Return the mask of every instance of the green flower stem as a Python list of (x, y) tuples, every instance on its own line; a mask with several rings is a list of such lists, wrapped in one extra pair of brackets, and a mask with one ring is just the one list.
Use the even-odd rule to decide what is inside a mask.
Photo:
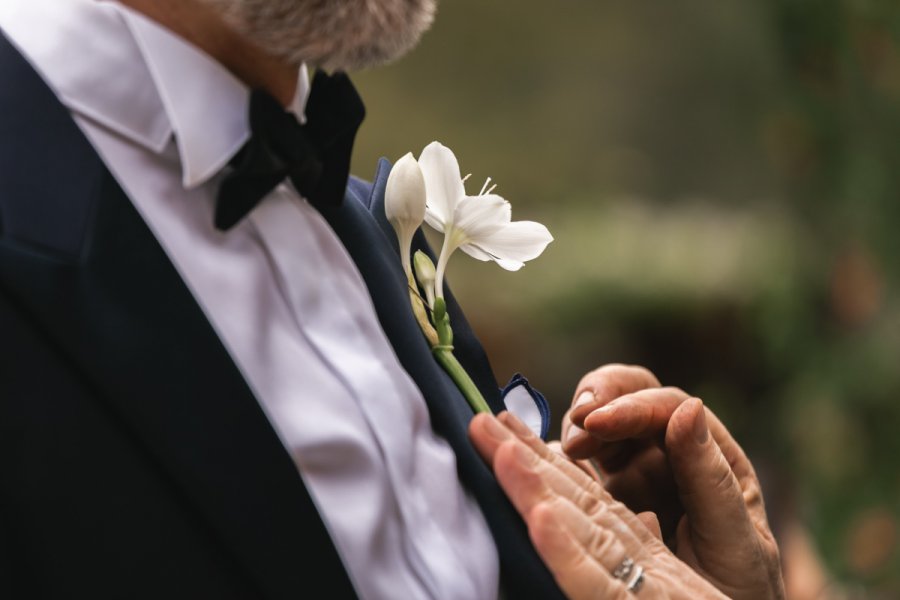
[(436, 297), (429, 321), (426, 307), (418, 293), (412, 274), (408, 272), (409, 294), (414, 314), (431, 348), (436, 360), (450, 376), (469, 404), (474, 412), (492, 412), (477, 387), (453, 354), (453, 336), (444, 298)]
[(443, 297), (437, 297), (435, 300), (432, 313), (432, 319), (440, 345), (448, 347), (452, 350), (453, 344), (453, 335), (449, 320), (449, 316), (446, 310), (446, 303)]
[(438, 361), (454, 381), (474, 411), (492, 413), (490, 409), (480, 392), (452, 352), (453, 348), (452, 341), (453, 337), (448, 315), (446, 309), (446, 303), (443, 297), (436, 297), (434, 304), (432, 317), (439, 341), (439, 343), (432, 346), (432, 351)]
[(432, 351), (437, 360), (454, 381), (470, 405), (474, 412), (478, 413), (481, 412), (490, 413), (492, 412), (478, 389), (455, 357), (452, 352), (452, 346), (439, 345), (432, 347)]

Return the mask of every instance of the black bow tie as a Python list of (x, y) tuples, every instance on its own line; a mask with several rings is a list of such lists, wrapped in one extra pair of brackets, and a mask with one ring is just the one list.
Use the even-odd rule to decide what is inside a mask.
[(296, 190), (316, 206), (341, 204), (349, 174), (350, 158), (355, 135), (365, 115), (363, 103), (347, 75), (339, 72), (330, 76), (318, 70), (313, 79), (305, 111), (306, 123), (301, 125), (295, 116), (287, 111), (267, 93), (257, 90), (251, 93), (249, 109), (251, 137), (230, 163), (233, 168), (224, 178), (218, 191), (214, 223), (219, 230), (228, 230), (242, 219), (273, 189), (286, 178), (290, 178)]

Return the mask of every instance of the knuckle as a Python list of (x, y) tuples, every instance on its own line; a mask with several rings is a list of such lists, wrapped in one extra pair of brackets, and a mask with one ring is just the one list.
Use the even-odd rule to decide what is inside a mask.
[(661, 388), (664, 392), (670, 396), (684, 400), (690, 398), (691, 396), (681, 388), (676, 386), (666, 386)]
[(528, 512), (527, 519), (532, 527), (540, 529), (548, 528), (556, 526), (554, 518), (554, 508), (552, 502), (545, 499), (535, 503)]
[(598, 526), (593, 529), (588, 544), (588, 552), (594, 556), (599, 557), (610, 555), (613, 547), (616, 541), (614, 535), (608, 530)]
[(614, 379), (633, 370), (635, 367), (621, 363), (607, 363), (590, 371), (581, 378), (581, 383), (588, 384), (601, 382), (610, 378)]
[(654, 373), (644, 366), (638, 365), (627, 365), (626, 367), (634, 373), (641, 377), (648, 382), (651, 383), (653, 387), (659, 387), (661, 384), (659, 380)]
[(729, 492), (733, 490), (737, 487), (737, 481), (732, 471), (725, 460), (721, 459), (716, 461), (713, 471), (713, 484), (712, 489), (717, 492)]
[(573, 502), (589, 517), (595, 520), (605, 509), (604, 503), (601, 496), (597, 495), (595, 490), (588, 488), (578, 488), (574, 495)]

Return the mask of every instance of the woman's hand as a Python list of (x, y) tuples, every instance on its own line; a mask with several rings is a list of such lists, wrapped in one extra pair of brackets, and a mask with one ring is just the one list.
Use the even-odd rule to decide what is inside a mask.
[(656, 377), (645, 368), (613, 364), (604, 366), (586, 375), (578, 385), (572, 406), (563, 421), (563, 450), (582, 465), (588, 460), (598, 467), (604, 488), (635, 511), (651, 511), (659, 516), (663, 537), (676, 555), (730, 598), (760, 600), (785, 598), (778, 547), (768, 524), (761, 488), (752, 465), (720, 420), (699, 401), (677, 388), (662, 387)]
[(720, 592), (672, 554), (655, 534), (658, 529), (653, 520), (643, 520), (609, 495), (598, 482), (569, 460), (549, 447), (510, 413), (503, 413), (498, 417), (482, 413), (474, 417), (469, 428), (470, 438), (487, 463), (491, 465), (501, 485), (527, 524), (530, 536), (537, 550), (565, 594), (573, 600), (604, 598), (627, 600), (634, 598), (686, 600), (726, 598)]

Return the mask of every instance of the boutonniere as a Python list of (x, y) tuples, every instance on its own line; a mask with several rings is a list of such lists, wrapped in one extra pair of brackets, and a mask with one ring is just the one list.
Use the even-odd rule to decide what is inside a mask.
[[(402, 265), (407, 278), (412, 309), (436, 359), (453, 379), (475, 412), (490, 412), (489, 407), (475, 385), (453, 354), (453, 335), (443, 291), (445, 273), (450, 256), (458, 249), (478, 260), (493, 261), (506, 270), (517, 271), (527, 262), (540, 255), (553, 238), (544, 225), (530, 221), (511, 221), (511, 204), (495, 192), (489, 177), (476, 195), (466, 194), (465, 184), (470, 175), (462, 177), (457, 159), (450, 149), (435, 141), (426, 146), (417, 161), (410, 152), (398, 160), (388, 176), (385, 195), (385, 212), (398, 237)], [(421, 251), (411, 256), (412, 238), (423, 222), (443, 234), (443, 241), (436, 265)]]

